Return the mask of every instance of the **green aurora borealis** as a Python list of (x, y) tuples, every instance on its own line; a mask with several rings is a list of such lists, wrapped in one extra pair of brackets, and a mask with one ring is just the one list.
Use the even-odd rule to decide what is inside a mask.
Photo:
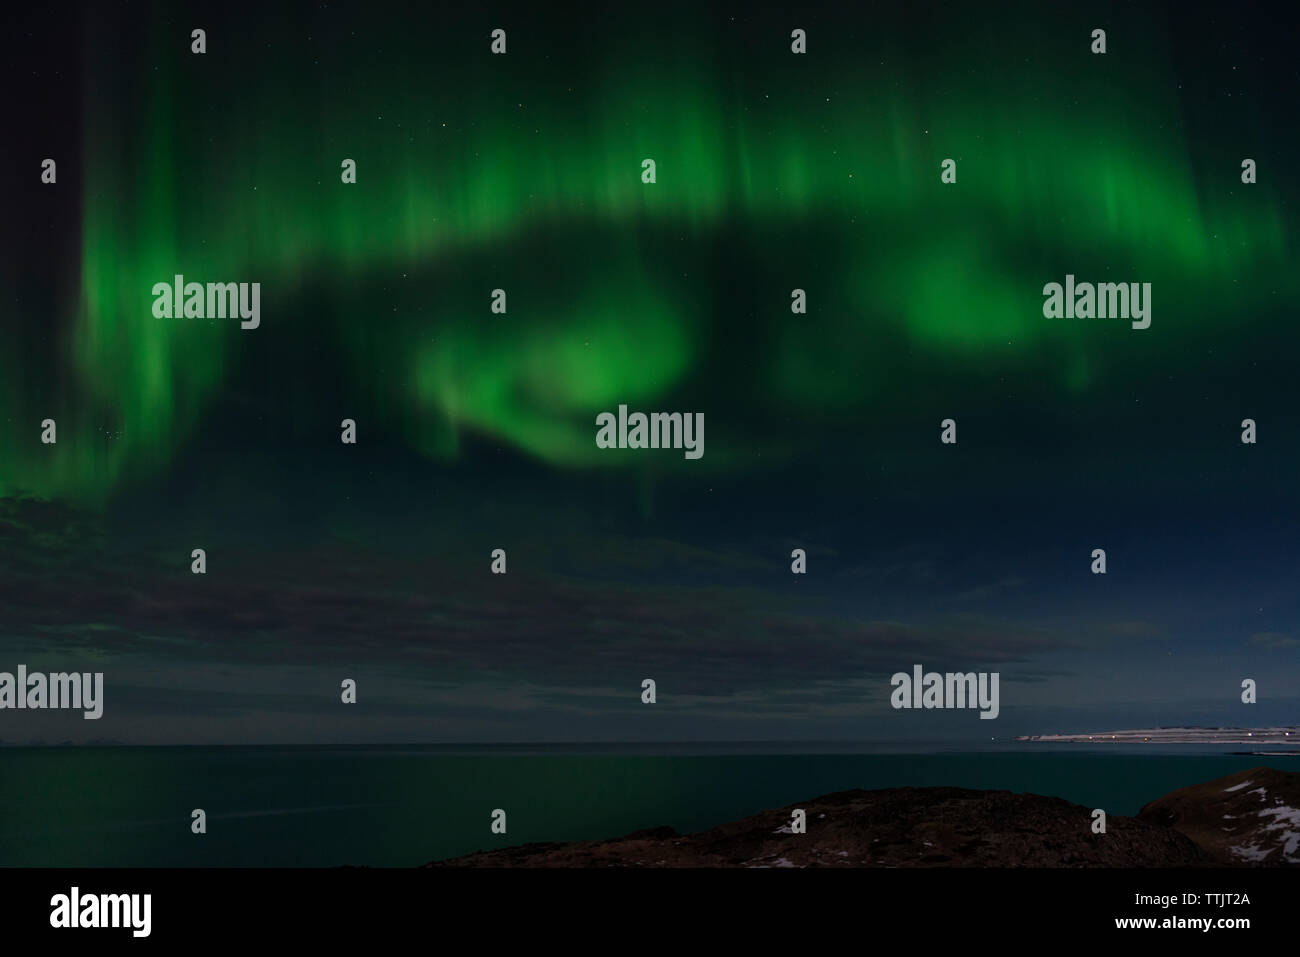
[[(1289, 31), (1263, 12), (1204, 3), (917, 3), (887, 7), (583, 3), (515, 9), (334, 3), (205, 7), (96, 3), (20, 14), (5, 72), (12, 103), (0, 178), (0, 664), (101, 670), (111, 677), (103, 722), (24, 715), (0, 731), (2, 741), (113, 739), (137, 743), (986, 739), (982, 721), (910, 722), (889, 707), (888, 675), (913, 667), (1002, 672), (998, 734), (1239, 721), (1238, 674), (1261, 676), (1260, 720), (1291, 723), (1300, 704), (1300, 512), (1294, 507), (1300, 436), (1295, 97), (1300, 78)], [(179, 274), (196, 283), (260, 283), (260, 328), (242, 331), (236, 319), (155, 319), (152, 287)], [(596, 417), (619, 407), (704, 415), (705, 452), (597, 448)], [(1151, 322), (1044, 317), (1044, 285), (1076, 280), (1151, 284)], [(342, 675), (365, 689), (355, 711), (339, 708)], [(647, 674), (660, 681), (660, 704), (645, 709), (636, 690)], [(491, 574), (489, 555), (509, 551), (509, 575)], [(808, 574), (791, 574), (792, 548), (807, 549)], [(957, 420), (958, 444), (940, 444), (940, 422)], [(1109, 551), (1105, 577), (1088, 570), (1096, 547)], [(807, 29), (808, 54), (790, 52), (793, 28)], [(44, 158), (58, 160), (57, 184), (39, 182)], [(207, 29), (207, 53), (189, 52), (193, 28)], [(495, 27), (507, 30), (507, 55), (489, 52)], [(1107, 29), (1107, 54), (1089, 52), (1095, 27)], [(357, 444), (340, 443), (341, 420), (357, 421)], [(808, 314), (791, 313), (791, 290), (806, 290)], [(41, 443), (43, 419), (57, 420), (58, 444)], [(191, 549), (202, 547), (209, 570), (191, 575)], [(1258, 422), (1258, 444), (1240, 441), (1244, 418)], [(1258, 183), (1242, 184), (1242, 159), (1256, 160)], [(508, 313), (490, 311), (492, 290), (506, 290)], [(357, 183), (340, 182), (342, 160), (356, 160)]]
[[(312, 26), (261, 15), (236, 35), (210, 28), (210, 53), (190, 55), (187, 26), (160, 9), (131, 40), (93, 24), (86, 29), (81, 162), (61, 160), (59, 190), (81, 186), (80, 257), (58, 299), (56, 369), (22, 369), (10, 353), (0, 445), (2, 491), (101, 501), (123, 482), (166, 468), (184, 442), (200, 433), (211, 400), (253, 353), (274, 368), (268, 344), (310, 343), (346, 357), (354, 417), (439, 460), (453, 460), (468, 431), (560, 467), (634, 466), (593, 446), (594, 414), (619, 403), (706, 409), (712, 442), (697, 470), (744, 470), (806, 454), (800, 418), (888, 418), (907, 398), (899, 377), (921, 386), (950, 368), (1007, 371), (1033, 377), (1036, 405), (1061, 405), (1101, 387), (1100, 373), (1141, 356), (1157, 362), (1219, 336), (1229, 317), (1297, 301), (1291, 233), (1275, 185), (1282, 170), (1254, 144), (1192, 143), (1159, 28), (1132, 16), (1114, 28), (1110, 54), (1090, 56), (1084, 16), (966, 30), (955, 13), (918, 47), (914, 26), (893, 25), (851, 41), (827, 21), (814, 21), (809, 56), (791, 56), (782, 16), (682, 30), (596, 13), (579, 36), (532, 14), (509, 28), (510, 53), (495, 58), (475, 17), (432, 35), (381, 20), (364, 39), (312, 37)], [(1041, 287), (1064, 276), (1154, 283), (1152, 329), (1132, 334), (1123, 323), (1045, 321)], [(150, 286), (177, 273), (198, 281), (260, 281), (264, 328), (246, 333), (222, 320), (155, 320), (150, 311)], [(40, 445), (38, 422), (48, 414), (59, 420), (58, 446)], [(1260, 163), (1260, 184), (1243, 188), (1238, 165), (1249, 154)], [(488, 292), (500, 286), (510, 295), (507, 317), (488, 313)], [(808, 289), (809, 316), (790, 315), (789, 290)], [(766, 426), (755, 430), (718, 412), (730, 404)], [(339, 183), (342, 158), (358, 161), (358, 184)], [(733, 281), (711, 282), (708, 269), (725, 256)], [(939, 163), (957, 159), (958, 183), (940, 184)], [(640, 183), (642, 158), (656, 159), (658, 183)]]

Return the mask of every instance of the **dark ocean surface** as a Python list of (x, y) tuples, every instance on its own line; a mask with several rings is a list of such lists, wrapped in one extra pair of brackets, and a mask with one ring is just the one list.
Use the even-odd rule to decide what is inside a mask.
[[(1019, 749), (974, 752), (866, 753), (852, 744), (741, 744), (707, 745), (579, 745), (331, 747), (0, 747), (0, 866), (407, 866), (509, 844), (616, 837), (632, 830), (666, 824), (683, 832), (699, 830), (767, 809), (846, 789), (945, 785), (1053, 795), (1112, 814), (1129, 815), (1169, 791), (1259, 765), (1300, 771), (1300, 756), (1236, 754), (1202, 745), (1157, 749)], [(207, 834), (191, 834), (191, 810), (206, 810)], [(506, 810), (507, 834), (490, 833), (492, 811)]]

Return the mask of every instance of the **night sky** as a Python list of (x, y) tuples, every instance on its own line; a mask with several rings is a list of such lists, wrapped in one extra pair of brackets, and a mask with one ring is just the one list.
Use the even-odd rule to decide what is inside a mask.
[[(0, 741), (210, 743), (828, 740), (973, 746), (1018, 734), (1189, 724), (1268, 725), (1300, 720), (1300, 523), (1295, 478), (1300, 457), (1295, 23), (1288, 7), (1069, 3), (780, 6), (688, 2), (647, 5), (276, 4), (273, 9), (106, 3), (9, 14), (0, 39), (6, 100), (0, 175), (0, 670), (103, 671), (105, 713), (0, 712)], [(891, 709), (889, 675), (920, 663), (929, 671), (999, 671), (1002, 715)], [(151, 288), (179, 273), (197, 282), (260, 282), (261, 321), (155, 318)], [(618, 409), (704, 413), (705, 451), (598, 449), (594, 420)], [(1077, 281), (1152, 283), (1151, 323), (1043, 317), (1044, 284)], [(1241, 704), (1241, 679), (1258, 681), (1259, 704)], [(940, 420), (956, 419), (958, 444), (940, 444)], [(207, 575), (190, 574), (191, 549), (207, 550)], [(807, 549), (808, 574), (791, 574), (791, 549)], [(492, 549), (507, 550), (508, 574), (490, 573)], [(641, 704), (641, 679), (657, 680), (658, 703)], [(357, 704), (339, 702), (342, 679), (358, 681)], [(1107, 550), (1107, 575), (1090, 573), (1092, 549)], [(793, 28), (807, 30), (808, 54), (790, 52)], [(1107, 30), (1107, 54), (1090, 53), (1092, 29)], [(207, 53), (191, 54), (191, 29), (207, 30)], [(1258, 444), (1241, 443), (1242, 419), (1258, 422)], [(507, 55), (489, 53), (496, 27), (507, 31)], [(40, 442), (44, 418), (57, 420), (57, 445)], [(340, 442), (342, 419), (357, 421), (357, 444)], [(1242, 159), (1257, 161), (1258, 183), (1242, 184)], [(794, 288), (807, 290), (807, 314), (790, 312)], [(489, 311), (494, 288), (508, 294), (506, 315)], [(57, 160), (57, 183), (40, 182), (44, 158)], [(339, 181), (344, 158), (357, 161), (356, 184)], [(956, 184), (940, 182), (943, 159), (956, 160)], [(656, 160), (657, 182), (641, 182), (642, 159)]]

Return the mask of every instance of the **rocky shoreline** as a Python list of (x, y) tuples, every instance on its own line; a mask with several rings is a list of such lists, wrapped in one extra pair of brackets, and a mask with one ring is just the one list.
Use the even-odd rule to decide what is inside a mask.
[[(680, 834), (669, 827), (654, 827), (609, 840), (529, 844), (486, 851), (424, 865), (428, 867), (633, 868), (968, 867), (1162, 868), (1287, 866), (1300, 863), (1300, 774), (1260, 767), (1173, 792), (1144, 806), (1136, 817), (1107, 816), (1105, 834), (1093, 833), (1093, 810), (1055, 797), (946, 787), (840, 791), (691, 834)], [(806, 812), (806, 833), (794, 833), (791, 817), (796, 808)]]

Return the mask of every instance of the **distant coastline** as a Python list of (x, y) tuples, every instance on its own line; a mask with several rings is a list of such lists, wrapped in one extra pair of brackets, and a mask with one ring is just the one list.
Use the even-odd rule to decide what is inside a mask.
[(1175, 727), (1066, 734), (1025, 735), (1015, 737), (1017, 741), (1052, 743), (1115, 743), (1172, 744), (1187, 743), (1210, 744), (1266, 744), (1273, 743), (1300, 744), (1300, 726), (1256, 727)]

